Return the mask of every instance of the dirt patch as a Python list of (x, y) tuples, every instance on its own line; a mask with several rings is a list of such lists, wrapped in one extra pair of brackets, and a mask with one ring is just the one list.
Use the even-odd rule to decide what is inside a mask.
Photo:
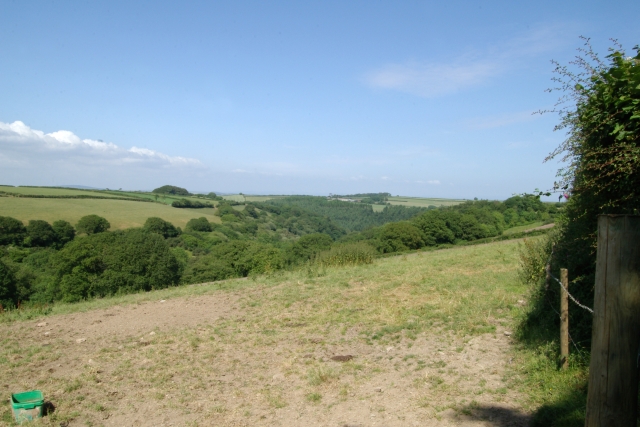
[(169, 426), (466, 426), (526, 426), (530, 417), (517, 405), (519, 395), (506, 387), (510, 360), (510, 334), (497, 321), (496, 332), (477, 336), (459, 336), (437, 328), (411, 337), (402, 332), (382, 340), (371, 340), (363, 326), (316, 325), (294, 320), (284, 324), (267, 319), (250, 302), (260, 300), (260, 291), (221, 292), (210, 295), (150, 302), (11, 324), (2, 332), (7, 370), (0, 374), (0, 390), (5, 397), (16, 391), (39, 388), (57, 409), (42, 420), (42, 425)]

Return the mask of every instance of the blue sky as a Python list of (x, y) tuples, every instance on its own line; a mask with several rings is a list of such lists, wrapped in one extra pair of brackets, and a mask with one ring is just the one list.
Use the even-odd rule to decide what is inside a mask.
[(169, 183), (196, 191), (241, 192), (259, 194), (318, 194), (386, 191), (409, 196), (504, 199), (514, 194), (552, 187), (558, 163), (542, 161), (565, 137), (553, 129), (557, 115), (530, 115), (533, 111), (552, 107), (559, 94), (544, 91), (553, 84), (551, 58), (567, 63), (582, 44), (579, 35), (590, 37), (597, 51), (604, 56), (612, 38), (617, 38), (629, 52), (640, 40), (640, 1), (439, 2), (307, 1), (289, 2), (2, 1), (0, 11), (0, 183), (16, 185), (84, 185), (109, 188), (150, 189)]

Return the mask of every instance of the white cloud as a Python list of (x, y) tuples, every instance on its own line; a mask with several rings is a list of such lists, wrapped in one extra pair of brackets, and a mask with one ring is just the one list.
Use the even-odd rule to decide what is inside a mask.
[(171, 156), (149, 149), (134, 147), (127, 149), (118, 146), (114, 144), (92, 139), (82, 139), (70, 131), (64, 130), (48, 133), (30, 128), (19, 120), (12, 123), (0, 123), (0, 151), (4, 162), (18, 162), (22, 164), (32, 164), (44, 161), (63, 161), (67, 167), (92, 165), (96, 166), (125, 167), (130, 165), (161, 168), (185, 166), (194, 167), (203, 167), (202, 163), (196, 159), (176, 156)]
[(430, 180), (426, 182), (429, 184), (434, 185), (439, 185), (442, 183), (438, 180)]

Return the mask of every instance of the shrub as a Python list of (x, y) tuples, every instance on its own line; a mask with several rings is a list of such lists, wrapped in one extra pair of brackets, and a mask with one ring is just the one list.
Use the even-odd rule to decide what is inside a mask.
[(316, 254), (330, 249), (333, 243), (333, 239), (329, 235), (322, 233), (314, 233), (312, 234), (304, 235), (294, 242), (287, 252), (287, 259), (290, 264), (295, 264), (305, 262), (315, 257)]
[(165, 238), (177, 237), (180, 234), (178, 230), (173, 224), (158, 217), (149, 217), (146, 221), (143, 227), (146, 230), (153, 233), (159, 234)]
[(371, 246), (365, 243), (358, 242), (358, 243), (337, 244), (332, 246), (330, 250), (319, 253), (314, 259), (314, 263), (323, 266), (339, 266), (352, 265), (369, 264), (373, 263), (376, 253), (375, 249)]
[(90, 235), (105, 232), (110, 228), (110, 223), (104, 218), (94, 214), (88, 215), (81, 218), (76, 226), (76, 230), (80, 233), (84, 233)]
[(189, 231), (210, 232), (212, 231), (212, 227), (206, 217), (201, 217), (199, 218), (195, 218), (188, 221), (185, 228)]
[(22, 222), (12, 217), (8, 217), (0, 216), (0, 245), (21, 245), (23, 241), (26, 236), (26, 228)]
[(221, 218), (222, 222), (238, 222), (240, 221), (237, 216), (236, 216), (232, 214), (224, 214), (226, 215), (222, 215)]

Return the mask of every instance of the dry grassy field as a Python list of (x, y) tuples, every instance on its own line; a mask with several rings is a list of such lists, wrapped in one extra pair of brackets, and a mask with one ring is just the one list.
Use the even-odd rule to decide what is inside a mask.
[(147, 218), (156, 216), (183, 228), (190, 219), (204, 216), (211, 222), (220, 222), (220, 218), (214, 215), (214, 209), (207, 208), (201, 209), (178, 209), (164, 204), (119, 200), (91, 199), (58, 199), (1, 197), (0, 202), (0, 216), (10, 216), (25, 222), (32, 219), (39, 219), (51, 222), (62, 219), (74, 224), (84, 215), (95, 214), (104, 217), (111, 223), (111, 230), (142, 226)]
[[(0, 394), (7, 396), (16, 391), (40, 389), (56, 409), (38, 424), (49, 426), (463, 426), (526, 426), (530, 414), (521, 376), (515, 368), (511, 331), (525, 304), (527, 290), (516, 278), (518, 241), (509, 241), (378, 259), (371, 265), (321, 270), (310, 269), (96, 300), (72, 305), (56, 303), (47, 315), (28, 309), (0, 316)], [(1, 407), (3, 425), (11, 425), (10, 409), (8, 405)]]

